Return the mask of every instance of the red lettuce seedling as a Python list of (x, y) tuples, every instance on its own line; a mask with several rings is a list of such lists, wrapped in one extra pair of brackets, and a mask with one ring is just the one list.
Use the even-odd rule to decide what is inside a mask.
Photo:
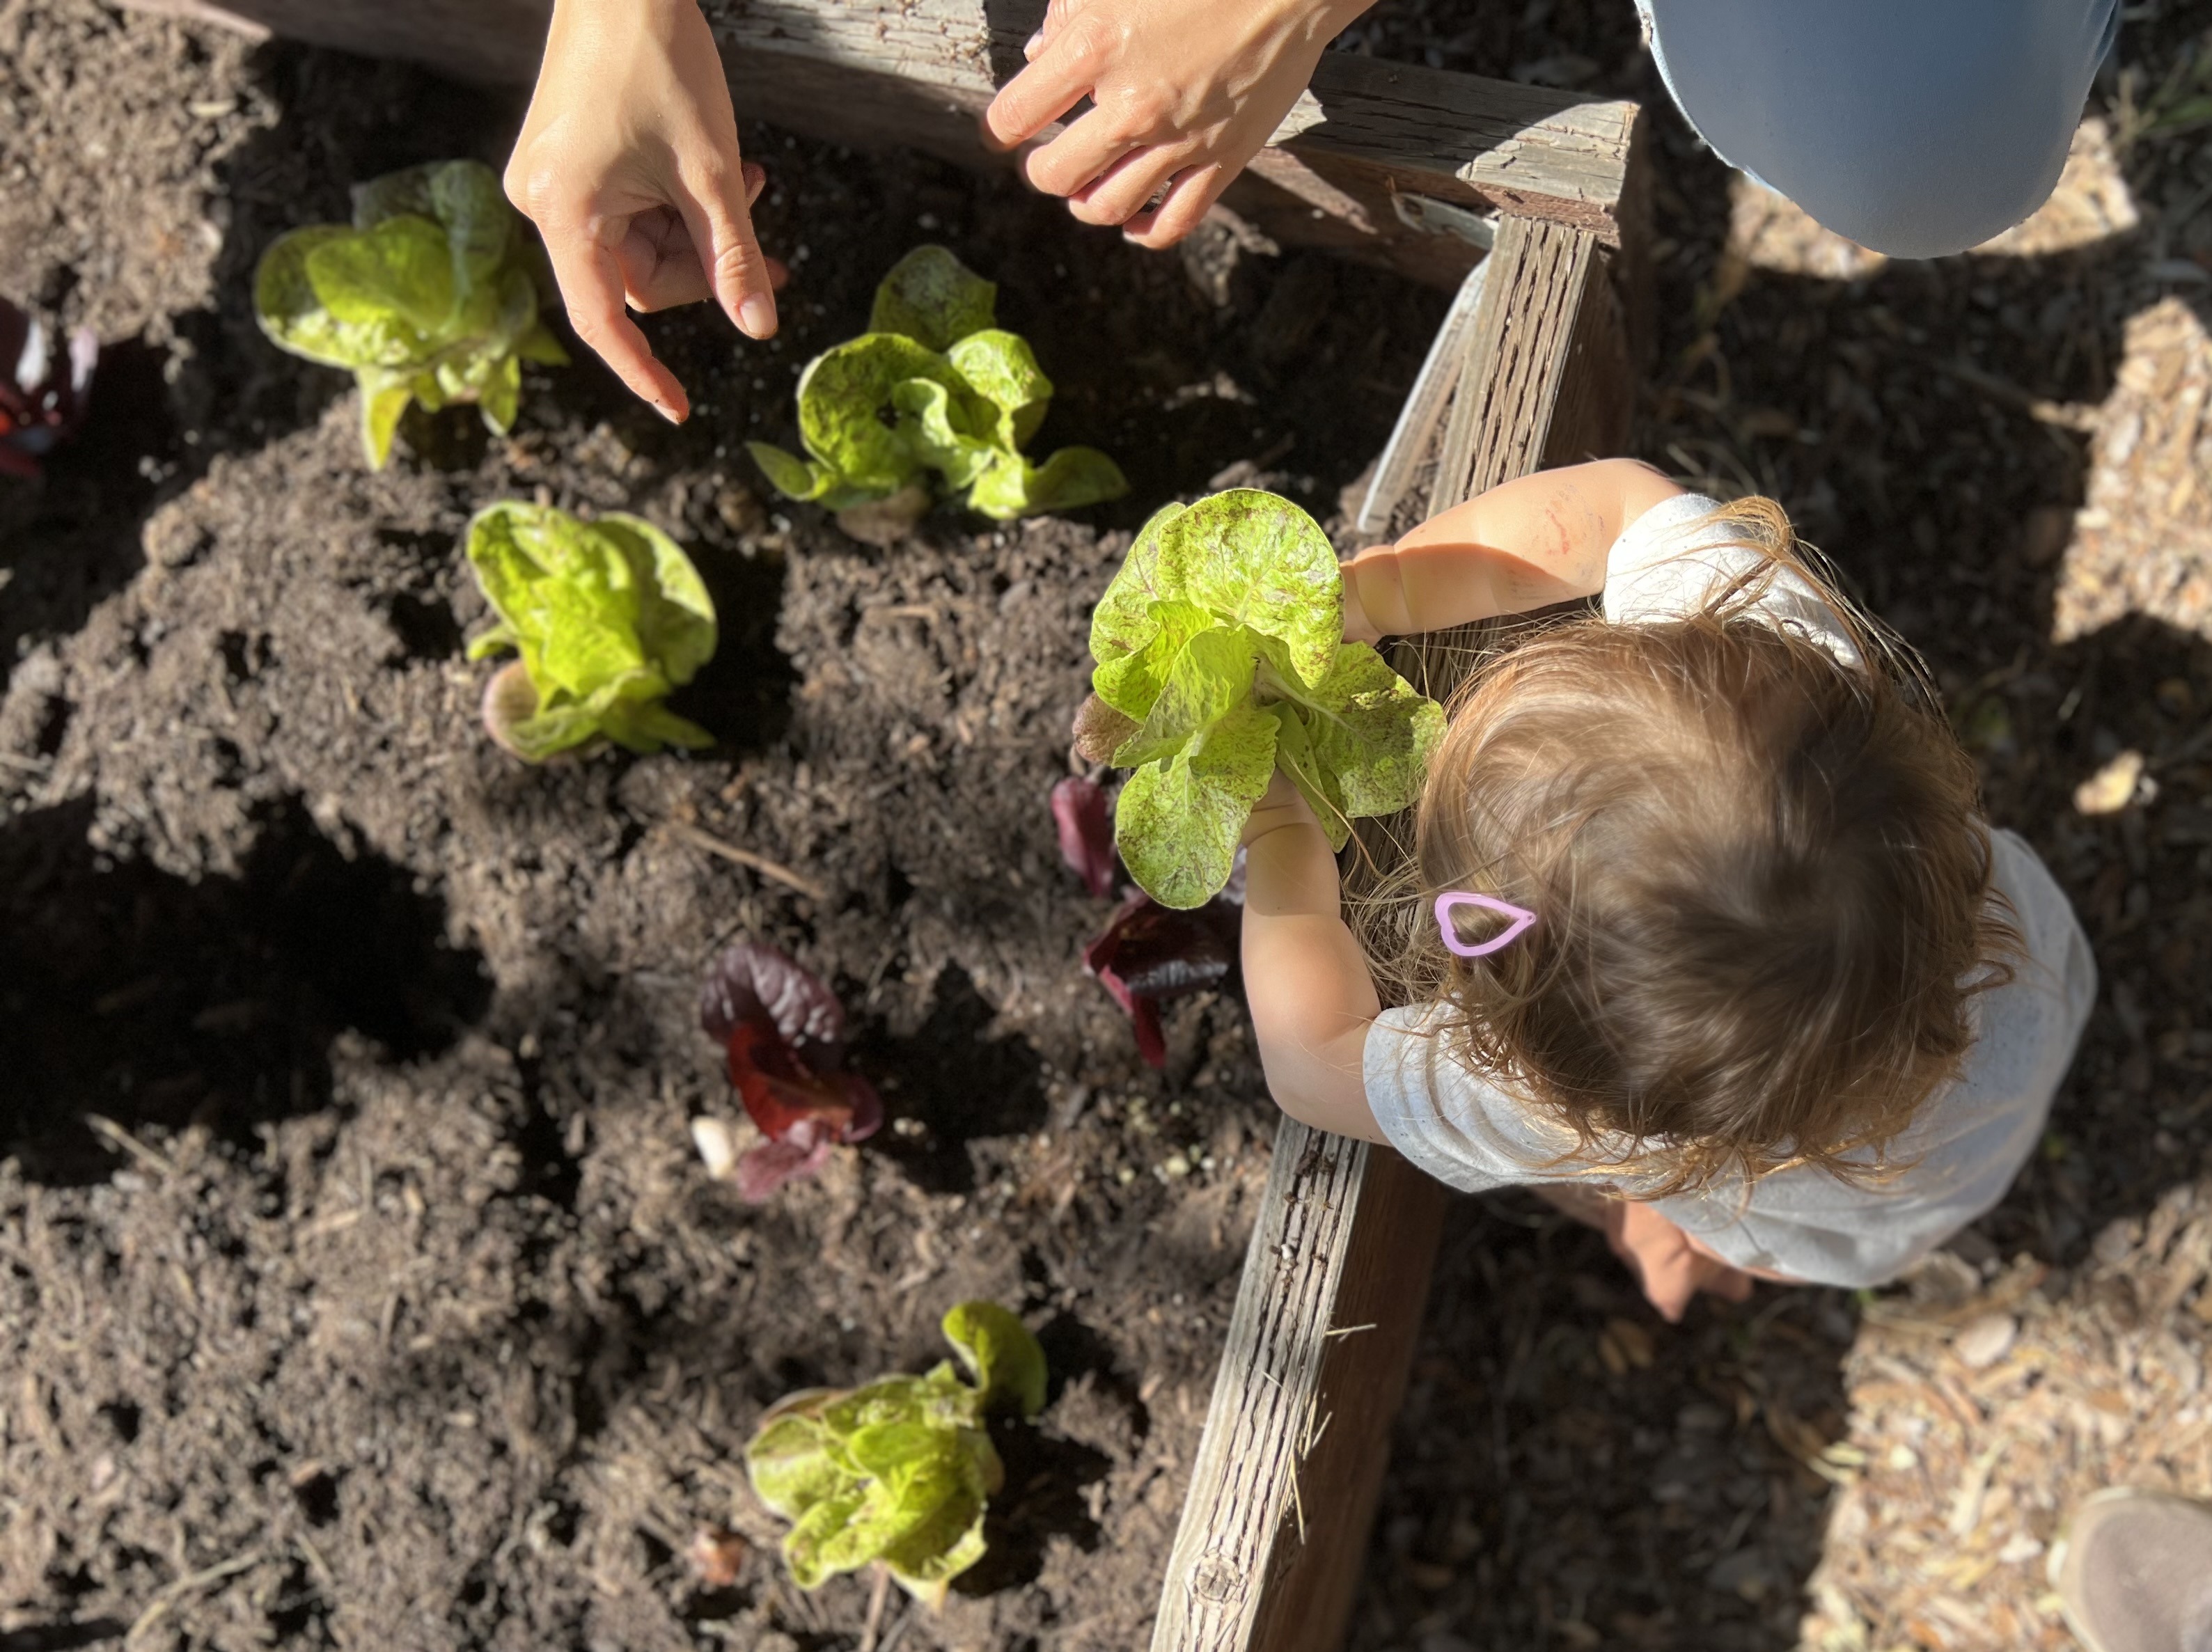
[(55, 360), (47, 331), (39, 320), (0, 299), (0, 474), (30, 479), (40, 475), (40, 460), (82, 424), (99, 348), (97, 337), (89, 329), (81, 328), (70, 335), (65, 361)]
[[(1141, 1057), (1154, 1068), (1164, 1068), (1167, 1052), (1158, 1005), (1162, 1000), (1216, 987), (1227, 978), (1237, 959), (1243, 905), (1242, 861), (1222, 891), (1199, 908), (1180, 909), (1163, 907), (1140, 890), (1130, 888), (1103, 931), (1085, 946), (1084, 963), (1129, 1017)], [(1064, 860), (1101, 897), (1111, 892), (1118, 866), (1104, 792), (1087, 778), (1070, 777), (1054, 787), (1052, 804)]]
[(787, 1181), (816, 1174), (835, 1145), (864, 1139), (880, 1126), (883, 1108), (874, 1089), (864, 1079), (843, 1070), (843, 1011), (833, 993), (815, 976), (775, 947), (744, 941), (726, 949), (709, 966), (699, 1003), (702, 1028), (726, 1048), (729, 1076), (753, 1122), (769, 1139), (740, 1156), (734, 1169), (738, 1193), (748, 1202), (761, 1203)]
[(1093, 896), (1105, 898), (1113, 892), (1118, 863), (1114, 846), (1105, 793), (1094, 780), (1072, 775), (1056, 783), (1050, 796), (1062, 859), (1082, 878)]

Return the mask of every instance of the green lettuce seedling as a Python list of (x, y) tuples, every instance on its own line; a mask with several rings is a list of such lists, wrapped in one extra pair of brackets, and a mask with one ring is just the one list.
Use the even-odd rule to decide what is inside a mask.
[(968, 507), (999, 521), (1119, 497), (1127, 483), (1110, 458), (1090, 447), (1065, 447), (1038, 465), (1020, 452), (1045, 416), (1053, 388), (1023, 338), (994, 326), (996, 286), (971, 273), (945, 247), (924, 245), (901, 259), (878, 288), (867, 332), (834, 348), (807, 364), (798, 387), (799, 420), (807, 459), (759, 441), (748, 446), (772, 483), (788, 498), (817, 501), (834, 512), (865, 513), (847, 525), (862, 537), (880, 538), (864, 517), (902, 517), (887, 528), (893, 536), (928, 507), (925, 477), (933, 472), (946, 494), (962, 494)]
[(769, 1410), (745, 1451), (746, 1470), (756, 1493), (776, 1513), (795, 1523), (781, 1545), (793, 1581), (812, 1589), (831, 1576), (879, 1561), (909, 1593), (933, 1607), (941, 1602), (950, 1581), (985, 1553), (983, 1523), (987, 1499), (1000, 1489), (1004, 1471), (984, 1424), (988, 1412), (1008, 1408), (1032, 1418), (1044, 1406), (1047, 1374), (1042, 1350), (1018, 1317), (994, 1303), (973, 1300), (953, 1308), (941, 1327), (973, 1382), (963, 1382), (949, 1360), (921, 1376), (895, 1376), (847, 1390), (809, 1390), (788, 1396)]
[(504, 434), (516, 418), (523, 360), (562, 366), (568, 358), (538, 313), (552, 291), (541, 251), (528, 237), (491, 169), (474, 161), (458, 161), (412, 167), (354, 187), (354, 226), (316, 225), (292, 231), (269, 246), (254, 278), (256, 311), (262, 330), (279, 347), (307, 359), (353, 370), (361, 390), (364, 446), (373, 469), (386, 465), (398, 422), (411, 400), (434, 411), (451, 403), (474, 402), (491, 430)]
[(495, 676), (485, 695), (485, 724), (500, 744), (533, 762), (603, 738), (638, 753), (713, 744), (713, 737), (661, 703), (672, 689), (689, 681), (715, 652), (717, 635), (714, 605), (693, 564), (672, 538), (639, 518), (617, 513), (586, 522), (554, 507), (503, 501), (477, 514), (467, 529), (466, 554), (499, 622), (469, 644), (471, 660), (513, 648), (521, 656)]
[(1118, 766), (1134, 769), (1115, 806), (1115, 844), (1133, 878), (1163, 906), (1199, 908), (1228, 883), (1243, 826), (1278, 766), (1297, 783), (1337, 849), (1348, 839), (1350, 819), (1392, 813), (1413, 805), (1445, 723), (1441, 708), (1400, 677), (1368, 644), (1344, 641), (1342, 579), (1333, 545), (1311, 518), (1290, 501), (1261, 490), (1235, 489), (1158, 512), (1139, 533), (1094, 614), (1091, 639), (1097, 701), (1079, 723), (1079, 738)]

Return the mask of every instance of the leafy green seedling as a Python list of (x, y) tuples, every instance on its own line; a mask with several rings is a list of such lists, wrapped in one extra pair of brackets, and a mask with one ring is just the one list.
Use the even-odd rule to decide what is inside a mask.
[(884, 544), (902, 535), (931, 502), (926, 477), (933, 474), (946, 494), (962, 494), (967, 507), (999, 520), (1089, 504), (1122, 495), (1127, 483), (1110, 458), (1090, 447), (1065, 447), (1038, 465), (1021, 452), (1045, 416), (1053, 388), (1023, 338), (994, 326), (996, 287), (969, 271), (945, 247), (918, 246), (896, 265), (878, 290), (868, 331), (817, 356), (804, 370), (798, 388), (799, 428), (807, 459), (759, 441), (748, 446), (772, 483), (788, 498), (821, 502), (854, 536)]
[(745, 1451), (751, 1486), (772, 1510), (795, 1523), (781, 1545), (793, 1578), (802, 1588), (813, 1589), (830, 1576), (879, 1561), (911, 1594), (933, 1607), (941, 1603), (950, 1581), (983, 1556), (985, 1503), (1003, 1483), (1003, 1468), (984, 1424), (988, 1412), (1009, 1409), (1032, 1418), (1044, 1406), (1047, 1374), (1042, 1347), (1015, 1315), (989, 1302), (970, 1301), (952, 1308), (940, 1324), (971, 1381), (963, 1382), (950, 1360), (921, 1376), (894, 1376), (846, 1390), (809, 1390), (789, 1395), (769, 1410)]
[(650, 754), (666, 745), (708, 747), (714, 738), (661, 703), (672, 689), (688, 682), (714, 654), (718, 635), (713, 604), (693, 564), (672, 538), (639, 518), (616, 513), (586, 522), (557, 508), (508, 501), (492, 505), (470, 521), (466, 554), (499, 622), (469, 643), (471, 660), (513, 648), (521, 657), (495, 675), (485, 695), (484, 720), (494, 738), (517, 756), (535, 762), (604, 738), (634, 751)]
[(1079, 721), (1079, 738), (1116, 766), (1134, 769), (1115, 806), (1115, 844), (1132, 878), (1163, 906), (1200, 907), (1228, 883), (1244, 824), (1278, 766), (1292, 778), (1336, 847), (1342, 848), (1352, 818), (1393, 813), (1413, 804), (1445, 722), (1441, 708), (1397, 676), (1370, 645), (1343, 641), (1343, 583), (1334, 547), (1312, 519), (1290, 501), (1261, 490), (1232, 489), (1189, 506), (1166, 506), (1144, 526), (1094, 614), (1091, 639), (1097, 701)]
[(552, 299), (550, 273), (491, 169), (474, 161), (456, 161), (409, 168), (354, 187), (354, 225), (315, 225), (289, 232), (264, 253), (255, 276), (255, 307), (262, 330), (278, 347), (310, 360), (353, 370), (362, 396), (364, 446), (373, 469), (386, 464), (398, 423), (411, 400), (434, 412), (450, 403), (474, 402), (494, 433), (505, 433), (517, 416), (522, 361), (563, 366), (568, 357), (539, 316), (540, 303)]

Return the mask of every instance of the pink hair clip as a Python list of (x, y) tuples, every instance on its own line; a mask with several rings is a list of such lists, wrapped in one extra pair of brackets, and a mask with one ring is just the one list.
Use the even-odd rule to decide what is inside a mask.
[[(1456, 956), (1468, 958), (1481, 957), (1495, 952), (1513, 942), (1537, 921), (1535, 914), (1502, 900), (1481, 894), (1462, 891), (1448, 891), (1437, 896), (1433, 906), (1443, 946)], [(1506, 916), (1513, 920), (1503, 932), (1479, 944), (1470, 945), (1458, 939), (1451, 918), (1453, 908), (1462, 906), (1474, 906)]]

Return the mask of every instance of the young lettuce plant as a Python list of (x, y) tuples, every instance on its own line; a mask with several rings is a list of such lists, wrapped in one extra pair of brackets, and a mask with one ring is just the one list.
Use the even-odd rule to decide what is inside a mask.
[(829, 350), (806, 365), (798, 387), (799, 422), (806, 459), (760, 441), (748, 446), (772, 483), (788, 498), (821, 502), (854, 536), (884, 544), (897, 538), (927, 508), (932, 495), (923, 478), (933, 472), (945, 494), (959, 494), (968, 507), (998, 521), (1119, 497), (1127, 482), (1111, 459), (1092, 448), (1068, 447), (1035, 465), (1021, 451), (1045, 416), (1053, 388), (1024, 339), (994, 326), (996, 287), (969, 271), (945, 247), (924, 245), (902, 258), (878, 289), (868, 332)]
[(946, 1360), (922, 1376), (893, 1376), (849, 1390), (803, 1390), (771, 1406), (744, 1453), (748, 1477), (763, 1502), (794, 1525), (781, 1546), (793, 1582), (811, 1590), (832, 1576), (877, 1563), (925, 1606), (940, 1606), (951, 1579), (974, 1564), (986, 1551), (983, 1527), (987, 1500), (1001, 1488), (1005, 1472), (985, 1426), (988, 1413), (1006, 1409), (1032, 1418), (1044, 1407), (1048, 1372), (1042, 1348), (1015, 1315), (988, 1301), (956, 1305), (940, 1323), (969, 1380)]
[(1244, 824), (1279, 766), (1304, 794), (1334, 847), (1342, 848), (1352, 818), (1389, 814), (1413, 805), (1445, 723), (1441, 708), (1397, 676), (1370, 645), (1343, 641), (1342, 579), (1333, 546), (1311, 518), (1290, 501), (1264, 491), (1237, 489), (1161, 510), (1145, 525), (1093, 615), (1094, 699), (1078, 720), (1078, 746), (1088, 755), (1134, 770), (1115, 805), (1115, 844), (1135, 883), (1164, 907), (1200, 908), (1229, 883)]
[[(1085, 944), (1083, 957), (1086, 971), (1100, 982), (1129, 1020), (1141, 1058), (1157, 1070), (1166, 1066), (1167, 1051), (1159, 1005), (1164, 1000), (1213, 987), (1224, 981), (1237, 963), (1243, 909), (1243, 876), (1240, 864), (1221, 891), (1194, 910), (1176, 910), (1162, 906), (1140, 890), (1128, 888), (1103, 931)], [(1064, 860), (1100, 898), (1111, 894), (1119, 866), (1104, 793), (1094, 781), (1071, 776), (1054, 786), (1052, 804)]]
[(521, 656), (495, 674), (485, 694), (483, 718), (494, 739), (518, 756), (534, 762), (604, 738), (636, 752), (712, 745), (713, 737), (661, 703), (672, 689), (688, 682), (714, 653), (717, 637), (714, 605), (693, 564), (672, 538), (641, 519), (616, 513), (586, 522), (556, 508), (509, 501), (482, 510), (468, 525), (465, 553), (499, 621), (468, 645), (471, 660), (513, 648)]
[(723, 951), (709, 967), (699, 1001), (702, 1029), (726, 1049), (727, 1071), (748, 1115), (768, 1139), (738, 1157), (732, 1168), (738, 1193), (749, 1203), (762, 1203), (786, 1182), (816, 1174), (836, 1145), (862, 1139), (878, 1129), (884, 1116), (880, 1101), (867, 1081), (844, 1070), (842, 1005), (827, 986), (779, 950), (759, 943), (742, 942)]
[(79, 328), (68, 339), (65, 360), (56, 360), (44, 324), (3, 300), (0, 300), (0, 475), (33, 479), (40, 474), (40, 460), (82, 424), (99, 349), (97, 337), (89, 329)]
[(364, 446), (372, 469), (386, 464), (398, 423), (411, 400), (434, 412), (450, 403), (475, 403), (494, 433), (506, 433), (516, 417), (523, 361), (563, 366), (568, 358), (538, 313), (554, 295), (543, 254), (506, 198), (497, 175), (480, 162), (459, 161), (416, 167), (354, 186), (354, 224), (309, 226), (284, 234), (264, 253), (255, 276), (256, 314), (267, 337), (290, 354), (354, 371), (361, 392)]

